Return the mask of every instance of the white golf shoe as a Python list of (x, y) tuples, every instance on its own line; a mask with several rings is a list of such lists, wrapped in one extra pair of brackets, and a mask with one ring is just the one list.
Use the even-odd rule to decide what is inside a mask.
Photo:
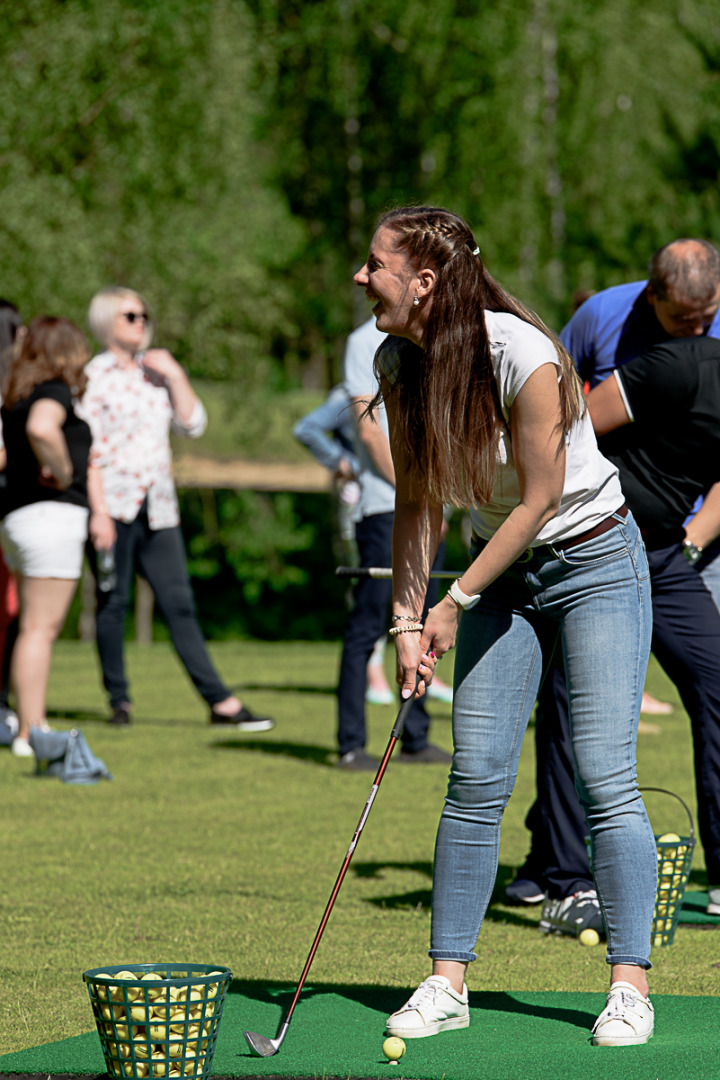
[(422, 983), (403, 1007), (388, 1018), (386, 1025), (387, 1031), (392, 1035), (407, 1039), (428, 1037), (443, 1031), (469, 1027), (468, 991), (464, 984), (462, 996), (454, 990), (447, 977), (432, 975)]
[(592, 1044), (599, 1046), (615, 1046), (644, 1044), (652, 1037), (654, 1025), (654, 1010), (649, 1000), (641, 995), (637, 988), (626, 982), (620, 981), (611, 985), (605, 1008), (598, 1018), (592, 1030)]

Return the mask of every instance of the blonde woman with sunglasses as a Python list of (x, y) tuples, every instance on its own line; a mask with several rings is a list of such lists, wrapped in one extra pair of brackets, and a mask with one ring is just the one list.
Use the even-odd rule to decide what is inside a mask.
[(82, 409), (94, 436), (87, 484), (91, 511), (89, 530), (93, 553), (114, 549), (116, 580), (97, 588), (97, 641), (104, 682), (112, 712), (109, 722), (122, 727), (130, 723), (132, 709), (123, 656), (124, 625), (130, 588), (135, 567), (146, 578), (167, 621), (172, 642), (196, 689), (210, 707), (210, 723), (235, 730), (261, 731), (273, 728), (273, 720), (252, 714), (221, 680), (209, 657), (198, 622), (187, 569), (171, 460), (170, 433), (193, 438), (203, 434), (207, 415), (182, 367), (166, 349), (150, 347), (152, 324), (144, 299), (135, 291), (112, 286), (97, 293), (90, 304), (88, 320), (91, 331), (105, 349), (87, 365), (88, 386)]

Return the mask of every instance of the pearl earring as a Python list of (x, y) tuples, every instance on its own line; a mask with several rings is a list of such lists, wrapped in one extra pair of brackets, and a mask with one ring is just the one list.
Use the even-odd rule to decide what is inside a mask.
[(413, 301), (413, 306), (417, 307), (420, 303), (420, 300), (417, 294), (418, 293), (415, 293)]

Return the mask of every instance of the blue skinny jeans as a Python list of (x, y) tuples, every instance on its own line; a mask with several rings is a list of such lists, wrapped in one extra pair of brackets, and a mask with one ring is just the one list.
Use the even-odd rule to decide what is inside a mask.
[(590, 835), (595, 880), (608, 938), (607, 963), (650, 967), (650, 937), (657, 882), (656, 846), (636, 779), (636, 735), (650, 646), (652, 614), (648, 566), (642, 539), (630, 513), (605, 534), (560, 552), (547, 545), (535, 549), (528, 561), (519, 560), (483, 592), (480, 603), (461, 617), (455, 666), (453, 717), (454, 753), (447, 794), (436, 839), (430, 957), (465, 962), (476, 960), (475, 945), (496, 878), (502, 816), (515, 783), (522, 739), (539, 690), (544, 669), (559, 634), (567, 678), (576, 787)]

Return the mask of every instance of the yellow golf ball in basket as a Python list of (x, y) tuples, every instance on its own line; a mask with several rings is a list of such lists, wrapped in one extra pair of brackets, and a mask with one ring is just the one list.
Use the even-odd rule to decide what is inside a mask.
[(592, 928), (586, 928), (579, 934), (579, 942), (584, 946), (590, 947), (595, 946), (599, 943), (600, 939), (598, 932)]
[(382, 1050), (384, 1055), (391, 1061), (397, 1061), (405, 1054), (406, 1050), (405, 1042), (400, 1038), (392, 1035), (383, 1042)]

